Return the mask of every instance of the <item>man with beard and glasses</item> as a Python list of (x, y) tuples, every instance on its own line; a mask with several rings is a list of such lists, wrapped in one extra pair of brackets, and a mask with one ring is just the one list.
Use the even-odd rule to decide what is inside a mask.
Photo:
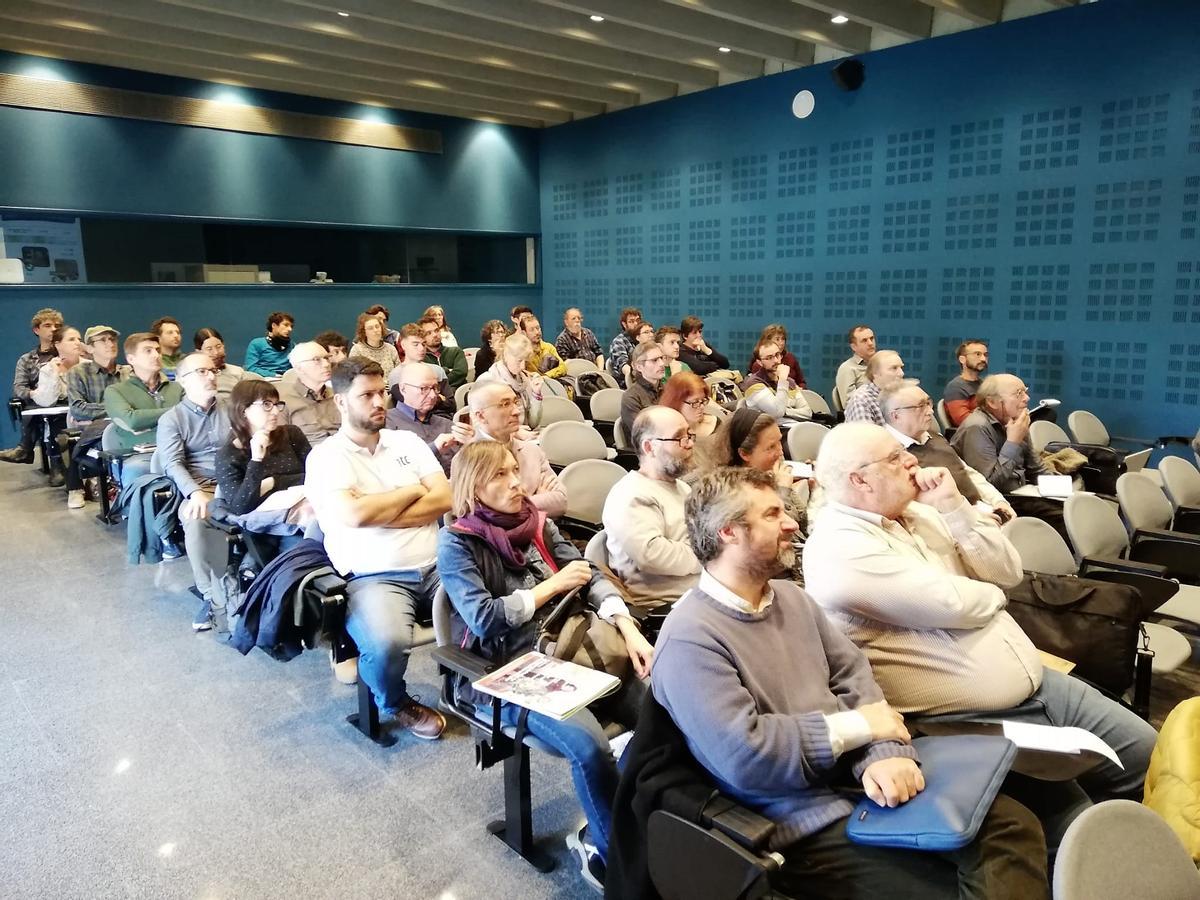
[(432, 601), (440, 584), (436, 568), (438, 520), (452, 505), (449, 483), (438, 460), (420, 436), (406, 431), (385, 430), (387, 387), (382, 368), (372, 361), (352, 356), (332, 370), (331, 385), (342, 422), (338, 432), (313, 448), (307, 459), (305, 489), (325, 536), (325, 549), (335, 569), (348, 580), (346, 629), (359, 649), (358, 672), (382, 710), (419, 739), (436, 740), (445, 728), (445, 718), (408, 693), (405, 676), (415, 623), (431, 613)]
[(638, 453), (639, 469), (628, 473), (610, 489), (602, 513), (610, 567), (625, 585), (630, 602), (646, 609), (671, 603), (695, 585), (701, 569), (687, 537), (684, 508), (690, 490), (681, 478), (691, 470), (695, 436), (682, 414), (668, 407), (650, 406), (639, 413), (633, 421), (631, 439)]
[(657, 642), (652, 682), (654, 696), (670, 715), (695, 759), (713, 776), (718, 789), (776, 824), (769, 848), (785, 857), (771, 887), (788, 896), (838, 896), (1046, 898), (1048, 893), (1045, 840), (1032, 813), (1005, 795), (998, 796), (974, 840), (963, 849), (943, 853), (863, 846), (849, 842), (844, 825), (858, 798), (849, 789), (852, 779), (876, 804), (896, 807), (922, 791), (926, 784), (902, 718), (886, 701), (865, 656), (836, 628), (803, 590), (786, 580), (771, 580), (794, 563), (791, 536), (798, 524), (787, 515), (770, 473), (744, 468), (720, 468), (697, 481), (686, 505), (689, 540), (703, 567), (698, 583), (668, 615)]
[(962, 342), (956, 350), (955, 356), (961, 370), (959, 375), (949, 381), (944, 388), (943, 397), (947, 414), (952, 426), (959, 427), (963, 421), (977, 406), (976, 394), (988, 365), (988, 345), (983, 340), (969, 339)]

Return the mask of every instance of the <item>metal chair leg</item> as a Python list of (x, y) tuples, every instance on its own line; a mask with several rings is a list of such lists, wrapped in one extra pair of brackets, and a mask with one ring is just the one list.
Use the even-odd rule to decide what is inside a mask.
[(394, 735), (382, 731), (379, 719), (379, 709), (376, 703), (371, 690), (360, 675), (358, 683), (358, 711), (346, 718), (347, 722), (353, 726), (366, 737), (380, 746), (389, 747), (395, 744), (397, 739)]
[(551, 871), (555, 866), (555, 860), (534, 845), (533, 838), (529, 748), (523, 744), (504, 760), (505, 819), (491, 822), (487, 827), (488, 832), (497, 837), (542, 874)]

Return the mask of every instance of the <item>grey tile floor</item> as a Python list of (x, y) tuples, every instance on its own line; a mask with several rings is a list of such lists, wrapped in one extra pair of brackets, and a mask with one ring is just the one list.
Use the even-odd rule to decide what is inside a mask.
[[(189, 625), (194, 608), (186, 560), (134, 567), (125, 563), (123, 528), (105, 529), (94, 520), (95, 506), (69, 513), (62, 490), (49, 489), (32, 466), (0, 465), (0, 796), (0, 898), (246, 898), (389, 897), (449, 900), (476, 898), (588, 898), (562, 842), (581, 817), (565, 762), (534, 754), (535, 830), (560, 863), (550, 875), (538, 874), (483, 830), (502, 810), (500, 770), (477, 772), (466, 729), (456, 728), (435, 744), (402, 736), (394, 748), (378, 748), (343, 723), (355, 702), (354, 688), (335, 683), (325, 657), (312, 652), (284, 665), (257, 651), (243, 658), (212, 635), (194, 635)], [(436, 697), (435, 668), (427, 650), (415, 653), (409, 669), (413, 690), (429, 699)]]

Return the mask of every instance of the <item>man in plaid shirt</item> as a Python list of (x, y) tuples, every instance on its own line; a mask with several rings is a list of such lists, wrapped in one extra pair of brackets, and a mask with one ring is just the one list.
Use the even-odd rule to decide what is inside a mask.
[(903, 361), (897, 352), (889, 350), (880, 350), (867, 362), (867, 381), (853, 393), (845, 409), (845, 421), (850, 422), (869, 422), (883, 427), (884, 421), (880, 405), (880, 396), (883, 391), (900, 385), (904, 379)]
[(567, 308), (563, 318), (564, 328), (558, 336), (554, 345), (557, 353), (562, 360), (573, 359), (584, 359), (597, 365), (602, 365), (602, 351), (594, 334), (590, 329), (583, 327), (583, 314), (578, 307)]
[[(21, 401), (23, 407), (32, 407), (31, 392), (37, 386), (40, 367), (57, 355), (52, 342), (55, 329), (64, 323), (62, 315), (57, 309), (45, 308), (36, 312), (31, 321), (31, 327), (39, 342), (38, 347), (20, 356), (16, 364), (13, 382), (12, 396)], [(31, 463), (34, 457), (33, 448), (41, 421), (33, 416), (23, 420), (20, 444), (16, 447), (0, 452), (0, 461), (14, 463)]]

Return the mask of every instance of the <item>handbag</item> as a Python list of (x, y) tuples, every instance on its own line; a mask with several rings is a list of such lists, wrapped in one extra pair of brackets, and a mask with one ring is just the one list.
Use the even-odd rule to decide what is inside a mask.
[(935, 851), (955, 850), (969, 844), (975, 837), (1011, 767), (1017, 751), (1016, 745), (1006, 737), (987, 735), (924, 736), (914, 740), (925, 782), (924, 790), (905, 803), (893, 808), (879, 806), (868, 797), (860, 801), (847, 822), (846, 833), (849, 840), (863, 845)]
[(1074, 662), (1075, 674), (1116, 695), (1123, 694), (1134, 682), (1138, 643), (1144, 618), (1154, 609), (1156, 601), (1144, 599), (1137, 589), (1127, 585), (1074, 576), (1027, 573), (1021, 583), (1007, 591), (1008, 603), (1007, 610), (1037, 648)]
[(540, 624), (534, 644), (536, 650), (549, 656), (567, 661), (622, 678), (629, 672), (631, 664), (625, 640), (618, 629), (584, 606), (582, 589), (577, 588), (566, 595)]

